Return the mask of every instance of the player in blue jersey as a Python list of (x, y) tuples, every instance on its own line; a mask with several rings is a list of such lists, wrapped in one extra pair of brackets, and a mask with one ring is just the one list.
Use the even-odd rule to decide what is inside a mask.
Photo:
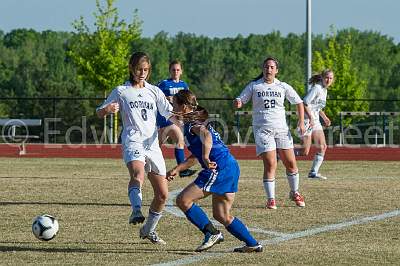
[[(159, 138), (161, 144), (165, 142), (169, 137), (175, 144), (175, 157), (178, 165), (179, 164), (185, 161), (184, 147), (184, 140), (182, 132), (180, 128), (164, 117), (158, 113), (157, 118), (157, 125), (159, 128)], [(183, 90), (188, 90), (189, 88), (186, 82), (179, 80), (183, 72), (182, 63), (177, 60), (173, 60), (169, 65), (170, 78), (164, 80), (159, 83), (158, 86), (163, 92), (169, 101), (172, 103), (172, 98), (178, 91)], [(187, 169), (179, 173), (180, 177), (185, 177), (193, 175), (196, 171), (191, 169)]]
[(193, 202), (212, 195), (213, 217), (223, 225), (234, 236), (247, 244), (243, 247), (235, 248), (233, 252), (261, 252), (263, 249), (262, 245), (255, 240), (246, 227), (237, 217), (233, 217), (230, 212), (234, 199), (235, 193), (238, 189), (238, 183), (240, 172), (238, 164), (225, 145), (218, 134), (211, 126), (207, 124), (208, 114), (206, 110), (198, 105), (195, 95), (190, 90), (181, 90), (173, 98), (173, 110), (176, 117), (184, 123), (184, 134), (188, 148), (191, 154), (186, 161), (178, 165), (171, 170), (167, 172), (167, 178), (170, 182), (179, 172), (192, 166), (198, 161), (203, 168), (196, 179), (185, 188), (177, 197), (176, 201), (177, 205), (184, 213), (190, 222), (205, 234), (203, 243), (195, 250), (199, 252), (209, 249), (214, 245), (224, 240), (223, 234), (215, 228), (203, 210)]
[(167, 118), (171, 118), (172, 107), (162, 92), (155, 86), (146, 82), (151, 73), (151, 66), (149, 57), (144, 52), (137, 52), (132, 55), (129, 62), (129, 67), (130, 79), (124, 84), (115, 88), (110, 94), (102, 105), (96, 109), (98, 117), (103, 117), (108, 114), (120, 111), (123, 124), (123, 130), (121, 136), (122, 141), (123, 157), (130, 174), (130, 180), (128, 186), (128, 196), (131, 204), (132, 212), (128, 223), (133, 224), (143, 223), (145, 219), (141, 211), (142, 203), (142, 188), (146, 171), (153, 188), (154, 196), (150, 205), (148, 218), (144, 226), (140, 228), (139, 235), (142, 239), (147, 239), (156, 244), (166, 244), (157, 234), (155, 229), (159, 221), (167, 199), (168, 193), (168, 183), (165, 178), (166, 172), (165, 162), (159, 145), (157, 133), (156, 120), (157, 112)]

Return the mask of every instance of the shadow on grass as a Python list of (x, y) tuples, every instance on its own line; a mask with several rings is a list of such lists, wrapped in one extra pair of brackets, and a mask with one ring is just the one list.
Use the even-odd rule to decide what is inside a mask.
[(76, 179), (82, 180), (86, 180), (93, 179), (98, 180), (102, 180), (121, 179), (119, 178), (114, 178), (106, 177), (108, 178), (94, 177), (82, 177), (77, 175), (73, 177), (50, 176), (46, 177), (40, 176), (4, 176), (0, 177), (0, 179), (62, 179), (64, 180), (69, 179), (78, 180)]
[[(0, 201), (0, 206), (15, 205), (52, 205), (73, 206), (106, 206), (123, 207), (130, 206), (129, 204), (115, 203), (110, 203), (90, 202), (45, 202), (25, 201), (27, 202), (19, 201)], [(142, 206), (146, 206), (148, 205), (144, 205)]]
[(48, 177), (32, 176), (29, 177), (25, 176), (2, 176), (4, 177), (0, 177), (0, 179), (55, 179), (58, 177)]
[[(245, 204), (235, 205), (231, 208), (234, 210), (238, 210), (242, 209), (245, 210), (249, 210), (256, 209), (261, 210), (272, 211), (267, 209), (266, 210), (266, 206), (263, 204), (258, 203), (256, 204)], [(295, 205), (277, 205), (278, 209), (285, 208), (297, 208), (302, 209)], [(212, 207), (210, 206), (209, 206), (210, 208)], [(271, 210), (273, 211), (275, 210)]]
[[(59, 253), (77, 253), (116, 254), (124, 254), (147, 253), (152, 254), (156, 251), (159, 252), (172, 253), (178, 255), (188, 255), (199, 254), (192, 250), (184, 249), (165, 249), (159, 246), (156, 246), (152, 244), (135, 243), (133, 244), (140, 245), (133, 248), (128, 247), (133, 243), (124, 243), (125, 245), (119, 249), (114, 248), (110, 249), (110, 248), (105, 249), (101, 248), (90, 248), (68, 247), (36, 247), (32, 245), (39, 245), (33, 242), (30, 243), (26, 242), (23, 244), (33, 244), (28, 246), (18, 245), (11, 246), (5, 245), (0, 245), (0, 252), (36, 252)], [(95, 244), (105, 244), (103, 243), (92, 243)], [(145, 245), (145, 248), (140, 246)], [(150, 249), (150, 246), (155, 247)], [(6, 242), (0, 242), (1, 244)], [(114, 245), (119, 243), (113, 243)], [(221, 253), (220, 251), (215, 253)]]
[[(15, 205), (52, 205), (73, 206), (103, 206), (120, 207), (124, 207), (131, 206), (130, 204), (120, 203), (111, 203), (91, 202), (45, 202), (29, 201), (23, 202), (25, 201), (0, 201), (0, 206)], [(173, 205), (167, 204), (166, 207), (175, 207), (177, 206)], [(148, 208), (151, 204), (142, 204), (142, 206), (147, 206)]]

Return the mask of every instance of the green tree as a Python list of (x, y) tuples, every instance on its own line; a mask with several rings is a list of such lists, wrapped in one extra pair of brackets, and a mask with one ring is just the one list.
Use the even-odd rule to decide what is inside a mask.
[[(100, 5), (100, 0), (96, 0), (97, 11), (94, 15), (96, 20), (94, 32), (91, 32), (89, 26), (87, 26), (82, 16), (79, 20), (74, 21), (73, 26), (77, 32), (72, 41), (69, 48), (68, 54), (76, 64), (78, 73), (82, 79), (86, 80), (93, 84), (97, 90), (103, 92), (105, 96), (107, 91), (121, 83), (125, 80), (128, 74), (127, 62), (131, 49), (131, 43), (140, 38), (141, 32), (141, 22), (138, 18), (136, 9), (134, 12), (133, 21), (128, 24), (123, 20), (119, 20), (117, 8), (113, 7), (114, 0), (107, 0), (105, 8)], [(114, 128), (114, 142), (116, 142), (117, 134), (117, 120), (115, 117)], [(104, 131), (105, 133), (106, 123), (104, 123)]]
[(313, 71), (320, 72), (324, 69), (328, 68), (333, 70), (335, 75), (335, 82), (329, 89), (328, 94), (330, 99), (336, 99), (329, 101), (325, 111), (329, 117), (335, 118), (337, 124), (338, 113), (341, 111), (364, 111), (368, 110), (368, 103), (360, 101), (349, 101), (349, 99), (363, 99), (367, 94), (367, 82), (361, 79), (358, 72), (359, 70), (353, 65), (351, 56), (352, 52), (351, 37), (349, 33), (342, 43), (338, 41), (334, 32), (332, 35), (327, 37), (327, 49), (314, 52)]
[[(357, 49), (352, 49), (352, 63), (358, 67), (360, 78), (366, 80), (368, 83), (368, 93), (366, 98), (373, 99), (392, 99), (392, 90), (397, 91), (399, 82), (392, 83), (393, 79), (399, 78), (399, 74), (398, 68), (400, 61), (399, 46), (396, 46), (392, 39), (378, 32), (368, 31), (361, 32), (353, 28), (338, 30), (337, 38), (340, 40), (345, 39), (347, 35), (351, 34), (351, 45)], [(380, 111), (384, 110), (389, 111), (394, 111), (399, 110), (390, 105), (394, 102), (375, 101), (370, 103), (370, 111)]]

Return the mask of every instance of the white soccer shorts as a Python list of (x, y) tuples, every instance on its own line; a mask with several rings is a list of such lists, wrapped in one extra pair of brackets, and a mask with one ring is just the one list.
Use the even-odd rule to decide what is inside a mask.
[(274, 129), (270, 129), (265, 127), (257, 127), (253, 126), (254, 134), (256, 145), (256, 152), (257, 156), (264, 152), (272, 151), (278, 149), (293, 149), (293, 139), (288, 129), (282, 129), (278, 130)]
[(123, 158), (126, 164), (129, 162), (137, 160), (145, 163), (145, 171), (154, 173), (158, 175), (166, 176), (166, 167), (164, 159), (160, 147), (153, 147), (150, 149), (146, 147), (141, 143), (137, 142), (129, 142), (123, 146)]
[(313, 119), (314, 125), (311, 129), (310, 126), (310, 121), (309, 119), (305, 119), (304, 122), (305, 130), (305, 132), (302, 136), (300, 133), (298, 127), (297, 129), (297, 133), (300, 138), (304, 136), (311, 136), (312, 132), (312, 131), (323, 130), (323, 128), (321, 124), (319, 119)]

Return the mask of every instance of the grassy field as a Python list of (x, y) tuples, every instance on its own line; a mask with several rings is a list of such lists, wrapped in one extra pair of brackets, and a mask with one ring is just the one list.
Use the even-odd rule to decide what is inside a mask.
[[(241, 218), (265, 246), (264, 252), (256, 254), (234, 254), (232, 248), (243, 245), (222, 228), (226, 241), (203, 253), (197, 253), (193, 251), (202, 241), (202, 235), (185, 219), (174, 214), (175, 208), (169, 205), (158, 227), (159, 235), (167, 242), (167, 246), (156, 246), (138, 237), (139, 226), (127, 225), (130, 209), (127, 194), (127, 170), (121, 160), (103, 159), (19, 159), (1, 158), (0, 163), (0, 265), (25, 265), (29, 264), (44, 265), (146, 265), (153, 264), (178, 265), (191, 263), (195, 265), (350, 265), (400, 265), (400, 162), (327, 162), (323, 165), (322, 173), (330, 178), (325, 181), (305, 179), (310, 162), (306, 161), (299, 162), (301, 178), (301, 191), (307, 200), (305, 209), (297, 208), (288, 198), (288, 187), (283, 168), (280, 163), (277, 180), (277, 210), (264, 209), (265, 198), (262, 186), (262, 161), (240, 161), (242, 175), (232, 214)], [(32, 219), (42, 212), (57, 216), (61, 229), (54, 240), (47, 242), (38, 241), (31, 232)], [(192, 180), (188, 178), (178, 178), (169, 185), (173, 195)], [(144, 188), (144, 210), (146, 215), (152, 193), (150, 184), (147, 179)], [(210, 215), (210, 201), (204, 200), (200, 203)], [(166, 167), (171, 167), (174, 162), (169, 160)]]

